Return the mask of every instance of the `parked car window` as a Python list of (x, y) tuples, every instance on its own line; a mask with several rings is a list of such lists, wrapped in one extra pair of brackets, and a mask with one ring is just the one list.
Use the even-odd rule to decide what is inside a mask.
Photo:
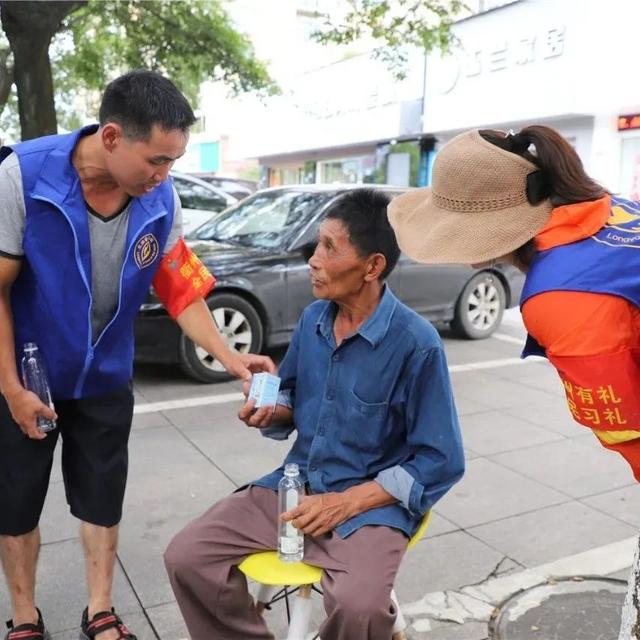
[(333, 192), (307, 192), (287, 190), (259, 193), (243, 201), (239, 204), (216, 217), (196, 231), (194, 237), (203, 240), (216, 240), (268, 249), (278, 247), (294, 233), (311, 220), (318, 210), (319, 206), (334, 196)]
[(173, 175), (173, 182), (180, 199), (183, 208), (190, 209), (204, 210), (214, 212), (220, 212), (228, 206), (227, 200), (221, 195), (219, 195), (203, 186)]

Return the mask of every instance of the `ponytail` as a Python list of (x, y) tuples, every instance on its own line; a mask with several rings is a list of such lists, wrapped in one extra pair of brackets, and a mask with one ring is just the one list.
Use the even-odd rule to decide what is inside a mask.
[(510, 133), (506, 135), (502, 132), (490, 130), (479, 131), (481, 135), (490, 142), (503, 149), (524, 157), (539, 168), (541, 181), (545, 184), (544, 189), (555, 205), (575, 203), (599, 199), (609, 192), (588, 176), (576, 151), (567, 140), (552, 128), (540, 125), (533, 125), (524, 128), (517, 134)]

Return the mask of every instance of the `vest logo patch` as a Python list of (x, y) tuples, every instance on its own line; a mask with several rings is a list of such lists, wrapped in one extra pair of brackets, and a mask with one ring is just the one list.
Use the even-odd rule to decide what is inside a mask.
[(602, 229), (593, 236), (595, 241), (614, 247), (619, 247), (640, 248), (640, 207), (639, 203), (632, 202), (617, 198), (612, 198), (612, 203), (611, 212), (606, 224)]
[(159, 254), (159, 244), (156, 238), (153, 234), (147, 234), (138, 240), (135, 246), (134, 253), (135, 262), (140, 270), (144, 269), (153, 263)]

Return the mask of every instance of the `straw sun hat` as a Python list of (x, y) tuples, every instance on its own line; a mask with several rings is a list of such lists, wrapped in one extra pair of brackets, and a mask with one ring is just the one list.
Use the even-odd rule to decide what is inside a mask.
[(541, 175), (537, 167), (523, 157), (500, 148), (484, 139), (476, 129), (459, 135), (446, 144), (438, 154), (434, 163), (432, 187), (410, 191), (393, 199), (388, 208), (388, 216), (402, 251), (413, 259), (425, 263), (480, 263), (496, 259), (513, 251), (535, 236), (549, 218), (552, 207), (548, 197), (532, 205), (527, 196), (527, 186), (531, 178)]

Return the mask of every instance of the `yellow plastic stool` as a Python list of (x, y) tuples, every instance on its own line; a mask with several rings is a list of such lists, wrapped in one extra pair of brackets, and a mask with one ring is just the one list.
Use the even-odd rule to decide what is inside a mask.
[(289, 563), (279, 560), (276, 551), (269, 551), (252, 554), (238, 566), (247, 576), (259, 583), (272, 586), (283, 585), (297, 586), (307, 584), (313, 584), (320, 581), (322, 574), (322, 569), (302, 562)]
[[(315, 585), (321, 581), (322, 569), (302, 562), (290, 563), (280, 561), (275, 550), (251, 554), (239, 565), (239, 569), (249, 578), (259, 583), (260, 587), (257, 599), (257, 608), (260, 613), (266, 608), (283, 599), (286, 605), (288, 624), (287, 640), (305, 640), (308, 629), (311, 611), (310, 595), (313, 590), (322, 595), (322, 591)], [(406, 623), (399, 606), (395, 590), (391, 590), (391, 598), (397, 613), (393, 629), (392, 640), (403, 640)], [(429, 524), (431, 513), (429, 510), (424, 516), (418, 529), (408, 543), (408, 549), (412, 548), (423, 536)], [(289, 596), (297, 592), (297, 596), (291, 610)]]

